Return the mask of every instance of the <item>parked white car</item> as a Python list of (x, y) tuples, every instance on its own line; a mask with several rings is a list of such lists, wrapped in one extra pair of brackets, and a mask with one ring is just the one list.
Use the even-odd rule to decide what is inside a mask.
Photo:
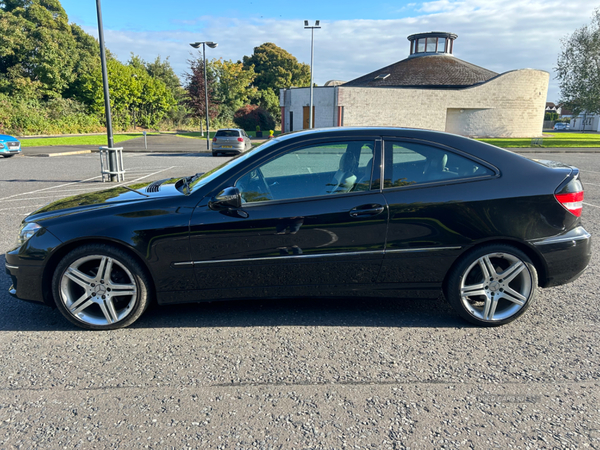
[(251, 140), (244, 130), (230, 128), (232, 129), (219, 129), (216, 133), (212, 141), (212, 155), (216, 156), (220, 154), (239, 154), (252, 148)]

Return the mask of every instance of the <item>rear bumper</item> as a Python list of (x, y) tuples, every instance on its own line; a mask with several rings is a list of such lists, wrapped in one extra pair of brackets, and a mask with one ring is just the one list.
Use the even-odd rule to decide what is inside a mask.
[(546, 264), (546, 275), (545, 280), (540, 280), (543, 287), (549, 287), (561, 285), (574, 281), (582, 274), (589, 264), (591, 257), (591, 245), (592, 241), (591, 236), (584, 228), (580, 226), (562, 235), (552, 237), (532, 242), (535, 248), (542, 256)]

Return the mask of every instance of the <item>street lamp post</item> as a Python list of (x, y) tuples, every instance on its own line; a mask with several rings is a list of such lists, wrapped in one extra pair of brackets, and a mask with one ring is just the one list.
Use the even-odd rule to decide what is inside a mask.
[(320, 29), (320, 21), (316, 20), (314, 26), (309, 26), (308, 20), (304, 20), (304, 29), (311, 29), (311, 62), (310, 67), (311, 71), (310, 90), (310, 95), (309, 118), (309, 129), (313, 129), (313, 78), (314, 44), (314, 29)]
[(109, 178), (111, 182), (118, 181), (118, 177), (115, 174), (117, 167), (116, 156), (115, 151), (111, 151), (114, 147), (110, 101), (109, 92), (109, 87), (105, 49), (101, 5), (101, 0), (96, 0), (97, 11), (99, 40), (103, 85), (105, 108), (106, 124), (108, 147), (108, 162), (110, 174)]
[(206, 121), (207, 133), (207, 150), (210, 151), (210, 145), (209, 122), (209, 117), (208, 94), (207, 81), (206, 58), (206, 44), (211, 48), (215, 48), (219, 45), (217, 43), (210, 41), (205, 41), (203, 42), (195, 42), (190, 44), (193, 48), (198, 49), (202, 44), (203, 48), (203, 56), (204, 76), (205, 98)]

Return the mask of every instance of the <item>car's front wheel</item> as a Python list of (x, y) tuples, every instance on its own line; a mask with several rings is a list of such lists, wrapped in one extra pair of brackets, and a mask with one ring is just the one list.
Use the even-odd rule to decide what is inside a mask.
[(73, 324), (86, 329), (107, 330), (125, 327), (137, 320), (147, 307), (149, 302), (151, 285), (143, 268), (132, 256), (122, 250), (112, 246), (103, 244), (92, 244), (79, 247), (67, 254), (58, 264), (53, 275), (52, 286), (55, 302), (60, 312)]
[(460, 316), (472, 323), (482, 326), (495, 326), (509, 323), (523, 314), (534, 301), (538, 280), (536, 270), (529, 257), (517, 248), (507, 245), (488, 245), (479, 248), (463, 257), (449, 273), (445, 294), (447, 299)]

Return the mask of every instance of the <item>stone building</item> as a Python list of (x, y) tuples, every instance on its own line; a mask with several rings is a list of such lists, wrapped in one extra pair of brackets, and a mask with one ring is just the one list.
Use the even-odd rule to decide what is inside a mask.
[[(492, 137), (533, 137), (541, 135), (549, 78), (548, 72), (532, 69), (522, 69), (499, 74), (456, 58), (453, 54), (456, 34), (443, 32), (417, 33), (408, 37), (410, 44), (410, 57), (345, 83), (334, 81), (313, 89), (313, 126), (317, 128), (335, 126), (393, 126), (423, 128), (449, 132), (467, 136)], [(279, 91), (283, 132), (309, 128), (310, 88), (290, 88)]]

